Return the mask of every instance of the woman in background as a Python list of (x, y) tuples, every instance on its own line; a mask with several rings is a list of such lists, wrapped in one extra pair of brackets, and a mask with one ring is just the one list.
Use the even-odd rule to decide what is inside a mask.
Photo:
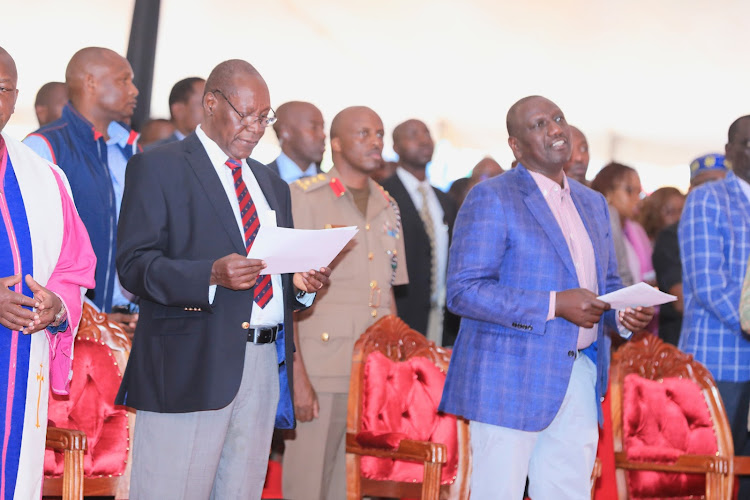
[(625, 254), (617, 253), (618, 268), (627, 269), (632, 277), (632, 282), (644, 281), (651, 284), (655, 284), (655, 276), (651, 260), (652, 248), (646, 232), (636, 220), (638, 213), (638, 207), (641, 197), (641, 186), (640, 179), (636, 171), (631, 167), (617, 163), (610, 163), (599, 172), (591, 183), (591, 188), (603, 194), (609, 204), (610, 214), (613, 224), (613, 237), (616, 232), (616, 227), (618, 223), (622, 230)]
[(646, 232), (652, 245), (658, 234), (662, 229), (679, 221), (682, 210), (685, 200), (685, 196), (677, 189), (673, 187), (663, 187), (658, 189), (643, 200), (641, 207), (639, 211), (638, 219), (641, 225)]

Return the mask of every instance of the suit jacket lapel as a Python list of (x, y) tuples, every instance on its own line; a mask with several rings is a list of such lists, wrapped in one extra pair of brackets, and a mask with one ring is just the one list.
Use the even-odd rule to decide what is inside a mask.
[[(601, 257), (605, 249), (603, 247), (604, 243), (601, 232), (596, 230), (597, 227), (592, 218), (595, 208), (590, 206), (586, 199), (582, 198), (577, 191), (571, 190), (571, 196), (589, 236), (594, 251), (597, 275), (598, 288), (602, 290), (604, 285), (606, 287), (605, 267), (608, 263), (603, 261)], [(606, 221), (608, 225), (610, 221)]]
[(566, 268), (577, 281), (577, 276), (567, 243), (558, 224), (547, 203), (542, 193), (526, 169), (519, 170), (517, 166), (519, 181), (519, 188), (524, 195), (524, 201), (530, 212), (536, 219), (542, 229), (550, 239), (553, 247), (563, 262)]
[(194, 132), (183, 140), (187, 162), (194, 172), (206, 193), (208, 199), (216, 213), (218, 218), (238, 253), (244, 256), (247, 252), (242, 237), (238, 229), (235, 217), (225, 191), (200, 141)]

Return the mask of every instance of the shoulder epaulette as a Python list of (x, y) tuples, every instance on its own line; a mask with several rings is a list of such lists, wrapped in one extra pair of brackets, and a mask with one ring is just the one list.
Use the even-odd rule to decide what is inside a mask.
[(303, 191), (308, 191), (316, 189), (321, 187), (325, 185), (326, 175), (322, 173), (315, 176), (305, 177), (299, 179), (292, 183), (292, 185), (295, 185)]
[(380, 190), (386, 200), (390, 203), (395, 203), (395, 200), (382, 185), (376, 183), (376, 184)]

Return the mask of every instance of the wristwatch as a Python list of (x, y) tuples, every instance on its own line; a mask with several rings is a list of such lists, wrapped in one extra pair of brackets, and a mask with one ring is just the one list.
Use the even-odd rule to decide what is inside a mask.
[(60, 325), (60, 324), (64, 322), (67, 317), (67, 311), (65, 307), (64, 303), (61, 302), (61, 307), (57, 314), (55, 316), (51, 324), (50, 325), (55, 327)]

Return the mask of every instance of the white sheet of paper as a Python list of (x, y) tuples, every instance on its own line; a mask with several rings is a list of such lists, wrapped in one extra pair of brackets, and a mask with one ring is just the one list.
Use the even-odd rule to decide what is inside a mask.
[(273, 227), (269, 225), (261, 225), (247, 258), (261, 259), (265, 261), (267, 266), (260, 274), (277, 274), (303, 272), (328, 266), (344, 247), (354, 236), (358, 230), (357, 226), (317, 230), (308, 230)]
[(621, 310), (630, 307), (632, 308), (640, 306), (647, 307), (668, 303), (677, 300), (677, 297), (663, 292), (643, 282), (641, 282), (598, 297), (597, 298), (610, 304), (612, 309)]

